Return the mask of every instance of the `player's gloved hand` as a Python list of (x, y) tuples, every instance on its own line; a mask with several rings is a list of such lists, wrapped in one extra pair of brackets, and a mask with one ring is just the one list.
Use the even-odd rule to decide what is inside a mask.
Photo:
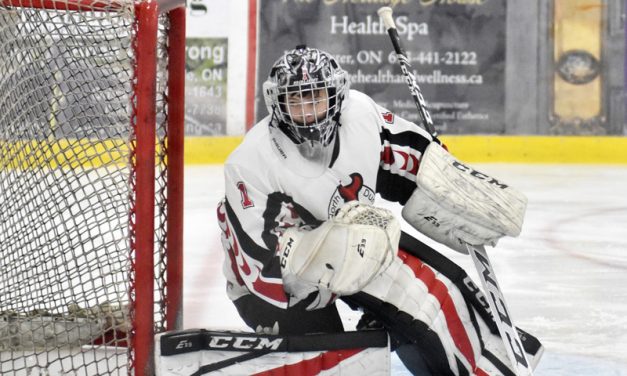
[(335, 217), (330, 219), (314, 230), (308, 231), (296, 228), (291, 228), (285, 231), (279, 240), (279, 253), (284, 283), (287, 292), (297, 297), (303, 297), (312, 292), (312, 288), (329, 290), (338, 295), (350, 295), (359, 291), (390, 264), (397, 251), (400, 237), (400, 225), (392, 213), (388, 210), (353, 201), (343, 206)]
[(417, 189), (412, 195), (402, 212), (403, 218), (415, 228), (425, 235), (438, 242), (446, 245), (450, 248), (462, 253), (468, 253), (464, 244), (479, 245), (486, 245), (495, 246), (498, 240), (506, 234), (482, 226), (481, 224), (470, 221), (464, 217), (446, 209), (441, 205), (435, 202), (421, 190)]
[(527, 200), (525, 196), (513, 188), (460, 162), (436, 143), (432, 142), (427, 148), (422, 158), (416, 181), (417, 187), (403, 208), (402, 215), (404, 219), (422, 233), (462, 253), (467, 253), (465, 243), (473, 245), (494, 245), (503, 236), (516, 236), (520, 233), (525, 213)]

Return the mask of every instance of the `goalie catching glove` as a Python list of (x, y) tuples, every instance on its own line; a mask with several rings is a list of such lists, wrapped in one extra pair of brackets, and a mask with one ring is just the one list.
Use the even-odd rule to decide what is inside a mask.
[(284, 232), (279, 241), (279, 250), (283, 279), (286, 291), (297, 298), (301, 298), (318, 289), (328, 290), (338, 295), (350, 295), (359, 291), (388, 266), (395, 256), (400, 238), (400, 224), (390, 211), (354, 201), (343, 206), (335, 217), (330, 219), (315, 229), (309, 231), (297, 228), (290, 228)]
[(403, 218), (419, 231), (433, 239), (461, 253), (468, 253), (464, 244), (495, 246), (498, 239), (506, 235), (517, 237), (520, 233), (526, 208), (527, 200), (523, 194), (491, 177), (467, 166), (457, 160), (437, 143), (432, 142), (427, 148), (422, 158), (416, 181), (417, 187), (405, 205), (402, 211)]

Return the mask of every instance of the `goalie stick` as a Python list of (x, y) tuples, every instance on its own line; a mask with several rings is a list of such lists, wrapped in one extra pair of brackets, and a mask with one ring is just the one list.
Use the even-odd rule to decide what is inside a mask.
[[(506, 305), (504, 296), (498, 284), (495, 273), (484, 246), (467, 245), (466, 246), (473, 260), (487, 297), (494, 321), (497, 325), (499, 333), (504, 342), (507, 354), (518, 375), (522, 376), (533, 375), (532, 369), (526, 357), (520, 338), (511, 318), (509, 311)], [(423, 127), (435, 138), (437, 134), (431, 117), (420, 89), (413, 74), (409, 71), (410, 65), (409, 60), (403, 47), (392, 16), (393, 12), (390, 7), (381, 7), (377, 12), (384, 23), (394, 48), (398, 61), (422, 120)]]

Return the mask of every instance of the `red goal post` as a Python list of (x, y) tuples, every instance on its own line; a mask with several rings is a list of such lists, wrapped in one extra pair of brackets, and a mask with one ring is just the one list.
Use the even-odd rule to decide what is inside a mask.
[(0, 374), (28, 374), (36, 370), (53, 374), (125, 374), (148, 375), (154, 372), (154, 333), (182, 328), (183, 154), (184, 121), (185, 1), (171, 0), (124, 1), (82, 0), (0, 0), (0, 184), (0, 310)]

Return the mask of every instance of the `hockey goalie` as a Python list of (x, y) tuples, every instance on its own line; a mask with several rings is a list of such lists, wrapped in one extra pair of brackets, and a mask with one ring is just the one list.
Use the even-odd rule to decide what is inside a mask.
[[(464, 270), (438, 252), (401, 231), (400, 222), (390, 211), (376, 206), (375, 196), (403, 205), (402, 218), (421, 233), (455, 250), (466, 253), (466, 244), (494, 246), (501, 237), (520, 234), (526, 203), (525, 197), (512, 188), (457, 161), (438, 140), (414, 124), (391, 113), (363, 93), (349, 89), (349, 77), (329, 53), (300, 45), (277, 59), (262, 90), (269, 115), (253, 127), (225, 164), (226, 196), (217, 209), (225, 255), (224, 272), (228, 281), (227, 292), (245, 323), (258, 333), (288, 335), (311, 333), (342, 333), (344, 328), (335, 303), (340, 299), (363, 314), (357, 329), (384, 328), (391, 340), (391, 348), (414, 375), (515, 375), (503, 343), (481, 290), (471, 281)], [(520, 331), (527, 358), (534, 367), (543, 348), (534, 336)]]

